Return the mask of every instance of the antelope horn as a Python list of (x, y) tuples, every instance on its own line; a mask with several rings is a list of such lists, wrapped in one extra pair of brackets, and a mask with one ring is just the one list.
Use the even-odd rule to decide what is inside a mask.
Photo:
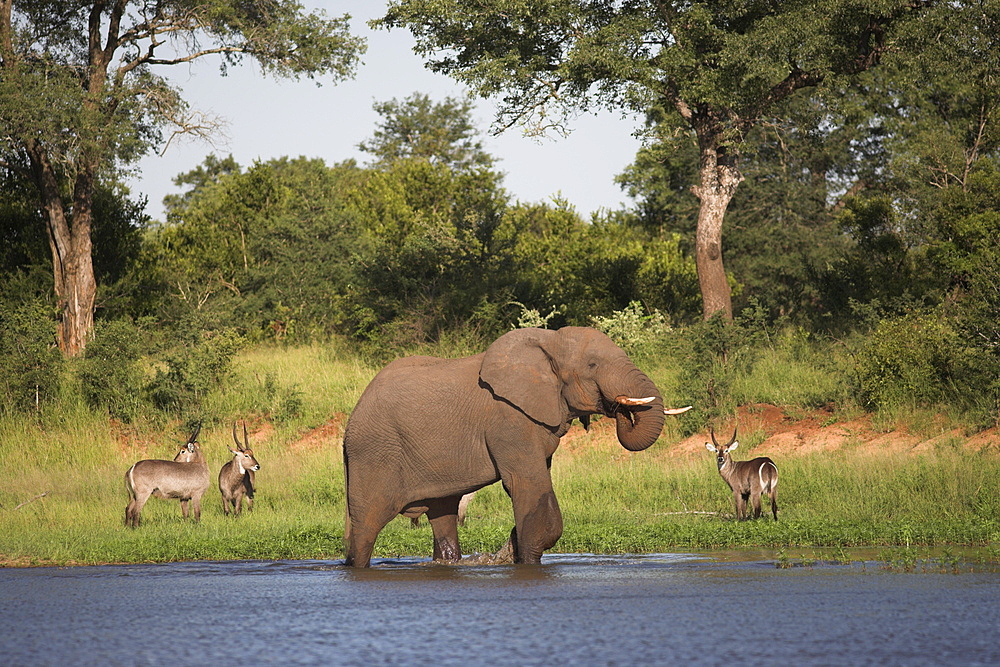
[[(233, 431), (232, 430), (233, 439), (239, 451), (244, 451), (244, 445), (240, 443), (237, 433), (237, 426), (238, 422), (234, 422)], [(244, 421), (244, 438), (246, 441), (246, 427)]]
[(188, 439), (187, 443), (195, 443), (198, 435), (200, 432), (201, 426), (201, 422), (198, 422), (195, 429), (191, 435)]
[(247, 426), (245, 420), (243, 421), (244, 441), (245, 449), (249, 449), (249, 441), (247, 431)]
[(728, 443), (727, 442), (727, 447), (731, 445), (736, 441), (737, 435), (737, 429), (738, 428), (734, 427), (734, 432), (732, 437)]
[(713, 445), (717, 446), (718, 448), (719, 444), (716, 439), (714, 433), (714, 427), (710, 427), (710, 435)]
[(684, 413), (691, 409), (694, 406), (687, 406), (682, 408), (676, 408), (664, 409), (664, 413), (667, 415), (676, 415)]
[(654, 401), (657, 397), (652, 396), (641, 398), (632, 398), (623, 395), (616, 397), (615, 401), (621, 405), (636, 406), (646, 405)]

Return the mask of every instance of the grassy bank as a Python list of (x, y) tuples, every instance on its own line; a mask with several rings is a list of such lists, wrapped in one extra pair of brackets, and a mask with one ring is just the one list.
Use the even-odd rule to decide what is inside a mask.
[[(207, 399), (252, 422), (251, 441), (262, 464), (254, 513), (235, 519), (223, 517), (218, 489), (213, 484), (204, 498), (201, 524), (181, 520), (178, 502), (151, 499), (143, 511), (143, 527), (133, 531), (122, 527), (127, 496), (122, 476), (131, 463), (142, 458), (167, 458), (187, 434), (180, 423), (118, 425), (70, 401), (56, 413), (32, 419), (0, 419), (0, 560), (9, 564), (126, 563), (210, 559), (340, 559), (344, 506), (339, 426), (375, 369), (347, 355), (320, 346), (285, 350), (259, 349), (240, 354), (231, 391)], [(993, 559), (1000, 539), (1000, 460), (995, 453), (970, 454), (959, 448), (938, 448), (919, 455), (854, 448), (789, 457), (781, 461), (780, 521), (735, 522), (728, 488), (718, 476), (711, 456), (677, 456), (675, 445), (683, 436), (673, 422), (659, 442), (646, 452), (630, 453), (619, 447), (607, 425), (599, 420), (589, 434), (579, 433), (553, 457), (553, 478), (565, 521), (565, 532), (553, 552), (638, 553), (696, 550), (921, 547), (974, 547)], [(464, 553), (491, 552), (502, 544), (512, 525), (510, 502), (496, 484), (477, 494), (460, 535)], [(402, 518), (392, 521), (376, 544), (376, 556), (430, 555), (432, 537), (426, 524), (414, 530)], [(229, 458), (231, 421), (205, 425), (200, 438), (214, 476)]]

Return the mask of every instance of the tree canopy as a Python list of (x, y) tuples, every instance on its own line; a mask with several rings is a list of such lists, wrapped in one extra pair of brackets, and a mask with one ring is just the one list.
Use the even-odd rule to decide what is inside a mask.
[(205, 115), (192, 110), (178, 90), (156, 71), (162, 66), (178, 65), (209, 56), (218, 56), (224, 69), (250, 57), (267, 73), (282, 77), (326, 77), (334, 81), (351, 76), (365, 43), (348, 32), (348, 17), (328, 18), (321, 12), (306, 13), (298, 2), (214, 0), (210, 2), (125, 0), (0, 0), (0, 124), (5, 140), (0, 147), (0, 162), (4, 169), (20, 173), (33, 184), (51, 248), (55, 292), (60, 312), (60, 347), (71, 356), (83, 350), (93, 326), (97, 285), (93, 268), (92, 223), (95, 187), (163, 141), (165, 133), (209, 134), (215, 127)]
[(645, 113), (655, 108), (665, 112), (656, 127), (661, 136), (678, 136), (677, 128), (694, 135), (698, 148), (698, 175), (691, 189), (700, 202), (695, 248), (705, 318), (719, 312), (732, 316), (730, 290), (722, 262), (722, 218), (744, 176), (738, 163), (749, 131), (778, 110), (778, 105), (799, 90), (844, 80), (876, 65), (890, 49), (897, 32), (933, 2), (893, 0), (860, 3), (855, 0), (838, 0), (817, 5), (793, 0), (766, 3), (723, 0), (708, 2), (543, 2), (492, 0), (477, 3), (475, 12), (458, 0), (393, 0), (377, 27), (410, 29), (430, 69), (449, 74), (483, 95), (499, 99), (497, 126), (505, 128), (520, 124), (538, 132), (563, 127), (576, 111), (596, 105)]
[(492, 168), (494, 158), (483, 150), (482, 142), (476, 137), (479, 131), (471, 117), (473, 106), (470, 99), (459, 100), (449, 97), (440, 102), (434, 102), (428, 95), (417, 92), (401, 101), (395, 99), (385, 102), (376, 102), (373, 109), (382, 117), (372, 137), (358, 145), (362, 150), (373, 155), (377, 164), (386, 164), (403, 158), (419, 158), (447, 166), (456, 171), (464, 171), (479, 168)]

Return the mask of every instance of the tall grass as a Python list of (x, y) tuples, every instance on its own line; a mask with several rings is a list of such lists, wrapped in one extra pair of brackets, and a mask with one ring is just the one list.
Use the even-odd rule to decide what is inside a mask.
[[(124, 427), (68, 398), (57, 413), (28, 418), (0, 417), (0, 561), (23, 563), (155, 562), (202, 559), (340, 558), (342, 551), (344, 492), (340, 428), (313, 429), (328, 423), (340, 424), (376, 370), (340, 348), (314, 345), (295, 348), (260, 347), (238, 355), (233, 381), (222, 391), (207, 398), (220, 418), (203, 426), (200, 439), (214, 477), (229, 457), (231, 420), (249, 416), (256, 430), (251, 440), (262, 465), (254, 511), (235, 519), (224, 517), (215, 480), (204, 497), (201, 524), (181, 520), (178, 502), (151, 499), (142, 512), (143, 525), (135, 531), (123, 527), (127, 497), (122, 476), (140, 458), (168, 458), (188, 434), (181, 421), (160, 425), (153, 420)], [(685, 434), (680, 421), (671, 419), (661, 441), (645, 452), (629, 453), (616, 443), (609, 420), (596, 420), (589, 433), (564, 446), (553, 458), (552, 476), (566, 528), (554, 551), (612, 553), (656, 552), (691, 549), (942, 545), (993, 545), (1000, 539), (1000, 460), (995, 453), (970, 454), (946, 446), (919, 456), (848, 448), (836, 452), (785, 458), (781, 463), (779, 523), (768, 521), (735, 522), (730, 491), (719, 477), (712, 458), (679, 456), (672, 445)], [(460, 534), (464, 553), (494, 551), (504, 542), (512, 526), (511, 504), (499, 484), (477, 493)], [(428, 525), (412, 530), (408, 520), (396, 519), (387, 526), (376, 545), (376, 556), (431, 554), (431, 537)], [(677, 378), (676, 360), (649, 370), (652, 377)], [(792, 356), (771, 363), (772, 368), (797, 364)]]

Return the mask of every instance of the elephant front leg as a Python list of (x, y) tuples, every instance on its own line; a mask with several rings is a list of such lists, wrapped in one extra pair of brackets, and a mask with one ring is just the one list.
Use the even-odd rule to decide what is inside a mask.
[(515, 563), (538, 564), (544, 551), (555, 545), (562, 533), (563, 525), (560, 509), (551, 484), (551, 480), (547, 474), (542, 478), (513, 479), (505, 484), (511, 496), (515, 518), (515, 527), (511, 541), (515, 552), (514, 559)]
[(375, 505), (367, 505), (360, 507), (353, 505), (349, 499), (346, 512), (345, 537), (346, 546), (345, 565), (355, 567), (365, 568), (370, 566), (371, 557), (378, 534), (391, 519), (397, 514), (398, 510), (383, 504)]
[(458, 520), (457, 515), (460, 496), (454, 496), (435, 500), (428, 503), (427, 516), (432, 529), (434, 539), (433, 560), (444, 562), (456, 562), (460, 560), (462, 555), (458, 538), (457, 526)]

